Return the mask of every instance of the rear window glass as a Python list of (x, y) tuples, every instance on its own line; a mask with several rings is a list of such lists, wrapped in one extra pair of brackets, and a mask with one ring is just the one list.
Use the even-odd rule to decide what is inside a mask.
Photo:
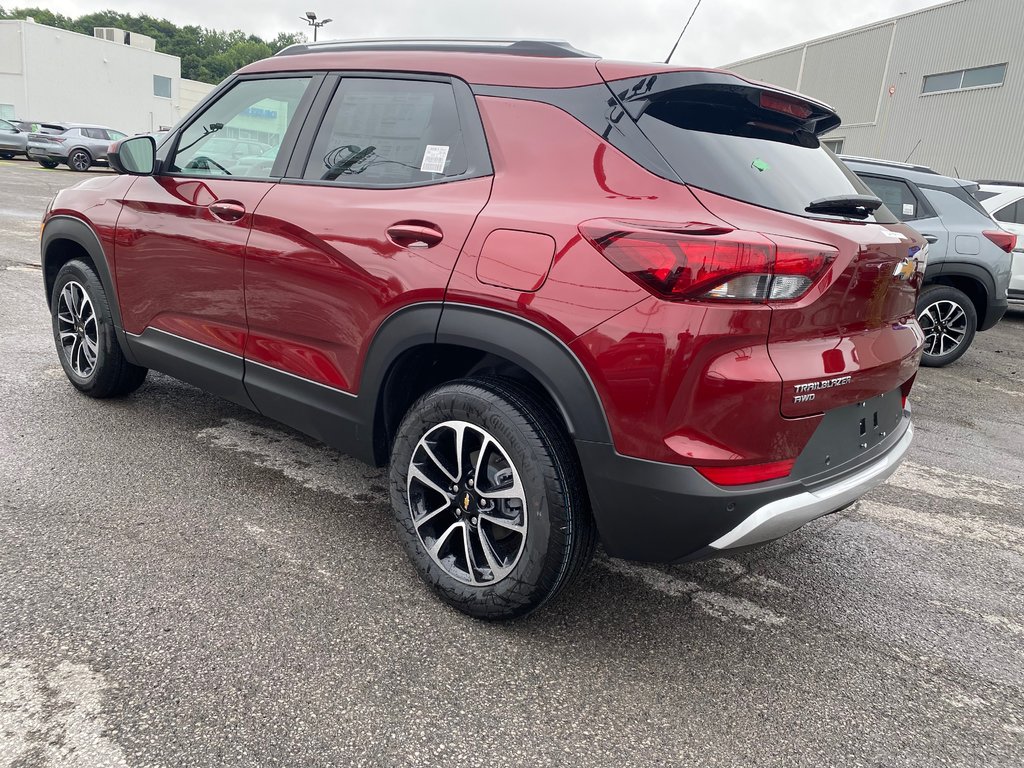
[[(639, 126), (684, 181), (694, 186), (760, 206), (807, 217), (806, 207), (813, 201), (829, 197), (872, 194), (859, 178), (821, 144), (816, 136), (750, 104), (736, 103), (711, 103), (677, 96), (673, 94), (652, 103), (638, 120)], [(887, 209), (880, 208), (867, 220), (890, 224), (897, 221)]]
[(1001, 193), (986, 191), (979, 190), (974, 192), (974, 197), (980, 202), (996, 196)]

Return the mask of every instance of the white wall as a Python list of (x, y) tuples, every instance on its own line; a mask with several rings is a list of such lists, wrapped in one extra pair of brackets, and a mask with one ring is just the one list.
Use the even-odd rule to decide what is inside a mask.
[[(181, 102), (180, 60), (176, 57), (41, 25), (18, 21), (0, 21), (0, 103), (14, 104), (17, 116), (23, 119), (69, 121), (101, 124), (130, 134), (154, 130), (175, 124), (192, 106)], [(160, 75), (172, 79), (171, 99), (154, 96), (153, 75)]]

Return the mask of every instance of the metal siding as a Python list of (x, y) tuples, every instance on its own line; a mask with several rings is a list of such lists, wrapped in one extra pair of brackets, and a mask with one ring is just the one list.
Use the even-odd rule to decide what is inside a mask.
[(737, 74), (746, 78), (776, 85), (792, 90), (796, 89), (798, 85), (803, 48), (763, 58), (731, 69)]
[[(882, 94), (877, 123), (866, 126), (841, 125), (828, 138), (844, 138), (846, 153), (903, 161), (908, 158), (944, 173), (970, 178), (1024, 178), (1024, 153), (1020, 146), (1024, 116), (1024, 0), (961, 0), (893, 19), (895, 29), (890, 60), (879, 91), (874, 75), (863, 76), (864, 67), (873, 63), (866, 54), (844, 73), (841, 63), (849, 41), (878, 27), (821, 40), (809, 45), (801, 89), (837, 107), (846, 123), (854, 122), (864, 108), (861, 86), (851, 90), (850, 84), (858, 78)], [(920, 95), (925, 75), (1007, 62), (1006, 80), (1002, 86), (940, 94)], [(733, 69), (745, 72), (755, 68), (758, 60), (749, 60)], [(870, 54), (884, 62), (886, 50)], [(812, 68), (812, 59), (820, 55), (823, 63)], [(891, 84), (897, 89), (891, 98), (886, 91)], [(786, 55), (800, 54), (801, 48), (786, 51)]]
[(880, 97), (884, 86), (887, 59), (895, 25), (888, 24), (852, 34), (827, 42), (808, 46), (800, 90), (828, 103), (835, 108), (844, 123), (858, 124), (874, 122)]

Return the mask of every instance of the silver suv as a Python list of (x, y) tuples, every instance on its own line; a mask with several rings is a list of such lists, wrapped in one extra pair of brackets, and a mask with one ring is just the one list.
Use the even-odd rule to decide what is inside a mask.
[(41, 124), (40, 132), (29, 134), (27, 152), (29, 158), (37, 161), (46, 168), (54, 168), (62, 162), (74, 171), (87, 171), (93, 164), (107, 165), (107, 150), (111, 143), (126, 138), (126, 134), (103, 126), (83, 124)]
[(978, 184), (943, 176), (926, 167), (872, 159), (843, 156), (843, 160), (885, 204), (896, 217), (918, 230), (930, 243), (924, 285), (917, 303), (918, 318), (926, 337), (922, 364), (935, 367), (947, 366), (965, 353), (978, 331), (985, 331), (996, 325), (1007, 309), (1007, 295), (1011, 271), (1011, 253), (1015, 246), (1015, 236), (1001, 227), (973, 196)]

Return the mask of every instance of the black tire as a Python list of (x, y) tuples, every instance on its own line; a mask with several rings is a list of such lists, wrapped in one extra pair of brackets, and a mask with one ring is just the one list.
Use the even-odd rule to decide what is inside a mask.
[(0, 159), (9, 160), (14, 159), (15, 155), (14, 153), (4, 152), (0, 152)]
[[(392, 451), (390, 470), (391, 499), (399, 538), (422, 577), (447, 604), (472, 617), (494, 620), (520, 618), (542, 606), (579, 577), (594, 553), (597, 537), (578, 461), (569, 437), (544, 402), (519, 385), (501, 378), (455, 380), (429, 391), (412, 406), (401, 423)], [(468, 446), (473, 430), (482, 430), (498, 444), (498, 449), (490, 448), (487, 476), (493, 471), (492, 459), (500, 463), (507, 456), (518, 476), (510, 481), (522, 487), (525, 506), (521, 510), (525, 528), (517, 557), (501, 563), (510, 570), (499, 579), (473, 584), (456, 577), (439, 561), (448, 558), (448, 569), (455, 569), (459, 549), (465, 553), (465, 546), (449, 548), (446, 558), (433, 558), (423, 541), (435, 544), (443, 536), (421, 537), (409, 508), (416, 481), (408, 479), (413, 458), (425, 456), (419, 441), (448, 428), (444, 424), (462, 422), (468, 424), (462, 443)], [(472, 540), (478, 546), (484, 537), (484, 505), (497, 503), (481, 497), (464, 508), (480, 515), (479, 530), (474, 516), (472, 530), (466, 517), (464, 542)], [(439, 530), (458, 514), (465, 491), (446, 486), (453, 497), (437, 518)], [(496, 576), (496, 570), (482, 567), (480, 573)], [(443, 497), (435, 495), (436, 503), (445, 506)], [(466, 452), (466, 465), (473, 463), (472, 455)], [(497, 527), (490, 527), (491, 534), (503, 532)]]
[[(962, 291), (950, 286), (934, 284), (925, 287), (919, 296), (916, 309), (919, 321), (926, 338), (921, 365), (929, 367), (943, 367), (959, 359), (971, 345), (977, 332), (977, 313), (973, 303)], [(958, 341), (952, 346), (953, 338)]]
[(85, 172), (93, 165), (93, 159), (89, 152), (80, 148), (75, 148), (69, 155), (67, 159), (67, 164), (70, 169), (77, 172)]
[[(146, 378), (148, 370), (130, 363), (124, 356), (116, 335), (107, 299), (101, 283), (92, 266), (81, 260), (72, 260), (63, 266), (57, 275), (51, 297), (51, 318), (55, 343), (61, 364), (70, 382), (83, 393), (94, 398), (106, 398), (126, 395), (138, 389)], [(75, 286), (81, 288), (92, 307), (94, 320), (90, 322), (85, 311), (79, 316), (85, 320), (78, 320), (73, 312), (67, 312), (67, 296), (77, 294), (78, 290)], [(86, 346), (90, 349), (95, 346), (94, 360), (90, 367)], [(68, 341), (73, 333), (77, 337), (67, 347), (62, 339)], [(70, 294), (64, 294), (67, 286)]]
[(47, 160), (39, 160), (38, 162), (41, 167), (48, 169), (54, 169), (58, 167), (59, 163), (55, 161)]

